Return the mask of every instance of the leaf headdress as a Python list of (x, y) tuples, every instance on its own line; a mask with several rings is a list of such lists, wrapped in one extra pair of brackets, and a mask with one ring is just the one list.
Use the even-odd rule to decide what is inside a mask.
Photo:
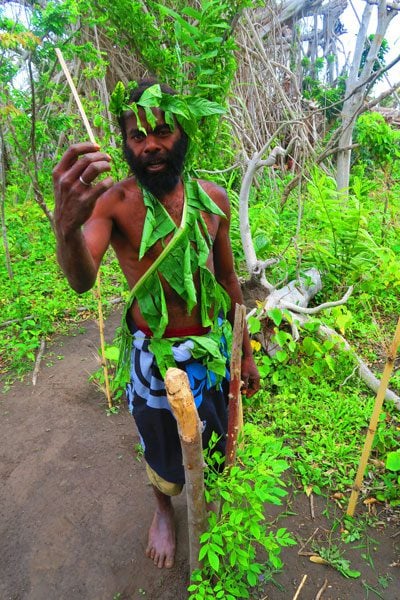
[(226, 111), (221, 105), (200, 96), (177, 94), (173, 95), (162, 91), (160, 84), (154, 84), (147, 88), (136, 102), (129, 102), (129, 98), (132, 91), (137, 86), (136, 82), (125, 87), (122, 82), (118, 82), (110, 98), (110, 111), (119, 118), (126, 111), (133, 111), (136, 117), (139, 129), (146, 133), (141, 124), (138, 113), (138, 107), (142, 108), (151, 127), (155, 127), (156, 119), (152, 111), (153, 108), (158, 108), (164, 112), (166, 123), (173, 128), (176, 120), (188, 136), (190, 140), (194, 140), (198, 131), (198, 122), (201, 118), (214, 115), (222, 114)]

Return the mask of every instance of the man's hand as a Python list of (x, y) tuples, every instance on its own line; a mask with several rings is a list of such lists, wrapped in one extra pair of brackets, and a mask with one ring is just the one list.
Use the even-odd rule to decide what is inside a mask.
[(243, 384), (241, 390), (246, 397), (250, 397), (254, 395), (260, 388), (260, 376), (252, 355), (248, 357), (243, 357), (241, 365), (241, 377)]
[(111, 176), (95, 184), (96, 177), (100, 174), (110, 171), (110, 164), (111, 158), (106, 154), (99, 151), (99, 145), (88, 142), (73, 145), (66, 151), (58, 165), (53, 169), (53, 180), (55, 200), (55, 222), (58, 235), (64, 237), (77, 231), (89, 218), (99, 197), (114, 184)]

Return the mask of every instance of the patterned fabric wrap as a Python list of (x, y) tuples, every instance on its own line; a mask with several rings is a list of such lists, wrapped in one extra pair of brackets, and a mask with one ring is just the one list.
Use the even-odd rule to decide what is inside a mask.
[[(133, 343), (131, 355), (131, 378), (126, 388), (126, 392), (129, 409), (135, 420), (140, 436), (146, 461), (157, 474), (168, 482), (184, 484), (184, 473), (181, 450), (176, 421), (171, 411), (166, 394), (164, 382), (156, 363), (155, 357), (149, 348), (150, 341), (141, 330), (136, 330), (133, 335)], [(225, 377), (217, 383), (216, 377), (199, 361), (192, 357), (194, 342), (189, 338), (172, 342), (172, 350), (177, 367), (187, 372), (190, 385), (202, 425), (203, 448), (207, 448), (212, 432), (216, 432), (220, 438), (214, 450), (225, 454), (225, 441), (227, 425), (227, 406), (229, 373), (227, 367)], [(221, 350), (227, 358), (225, 339), (221, 338)]]

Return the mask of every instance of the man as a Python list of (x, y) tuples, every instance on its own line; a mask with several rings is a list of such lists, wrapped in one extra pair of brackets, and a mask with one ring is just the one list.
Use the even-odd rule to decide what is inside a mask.
[[(188, 139), (181, 125), (159, 107), (147, 108), (144, 100), (153, 89), (154, 82), (144, 81), (127, 98), (131, 111), (125, 104), (119, 116), (125, 156), (134, 176), (115, 184), (109, 176), (96, 182), (97, 176), (110, 171), (110, 157), (92, 143), (75, 144), (69, 148), (53, 172), (56, 205), (55, 212), (58, 260), (73, 289), (82, 294), (93, 286), (102, 258), (110, 243), (114, 249), (131, 291), (122, 324), (121, 359), (122, 370), (128, 375), (127, 396), (130, 410), (135, 418), (144, 447), (147, 471), (154, 490), (156, 509), (150, 529), (146, 553), (158, 567), (171, 567), (174, 561), (175, 547), (175, 530), (171, 497), (181, 491), (184, 479), (177, 428), (167, 401), (162, 377), (168, 367), (175, 364), (187, 372), (203, 426), (203, 446), (207, 446), (213, 431), (219, 435), (219, 450), (224, 453), (227, 419), (226, 410), (227, 358), (224, 330), (227, 318), (231, 322), (235, 303), (242, 303), (241, 291), (234, 269), (229, 234), (230, 209), (226, 191), (211, 182), (192, 180), (182, 174)], [(246, 330), (243, 344), (242, 375), (245, 393), (251, 397), (259, 388), (259, 377)], [(156, 86), (157, 93), (170, 107), (174, 92), (166, 86)]]

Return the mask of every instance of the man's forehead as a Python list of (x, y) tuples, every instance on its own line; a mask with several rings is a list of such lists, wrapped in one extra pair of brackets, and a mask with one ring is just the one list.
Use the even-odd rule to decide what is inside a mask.
[[(159, 108), (155, 107), (156, 108), (150, 108), (156, 119), (156, 125), (162, 125), (166, 123), (165, 118), (165, 113)], [(140, 123), (142, 127), (147, 128), (152, 128), (150, 124), (148, 123), (144, 109), (142, 107), (138, 107), (138, 114), (140, 119)], [(137, 127), (138, 125), (137, 119), (135, 113), (132, 111), (128, 111), (126, 114), (126, 120), (127, 124), (131, 127)]]

